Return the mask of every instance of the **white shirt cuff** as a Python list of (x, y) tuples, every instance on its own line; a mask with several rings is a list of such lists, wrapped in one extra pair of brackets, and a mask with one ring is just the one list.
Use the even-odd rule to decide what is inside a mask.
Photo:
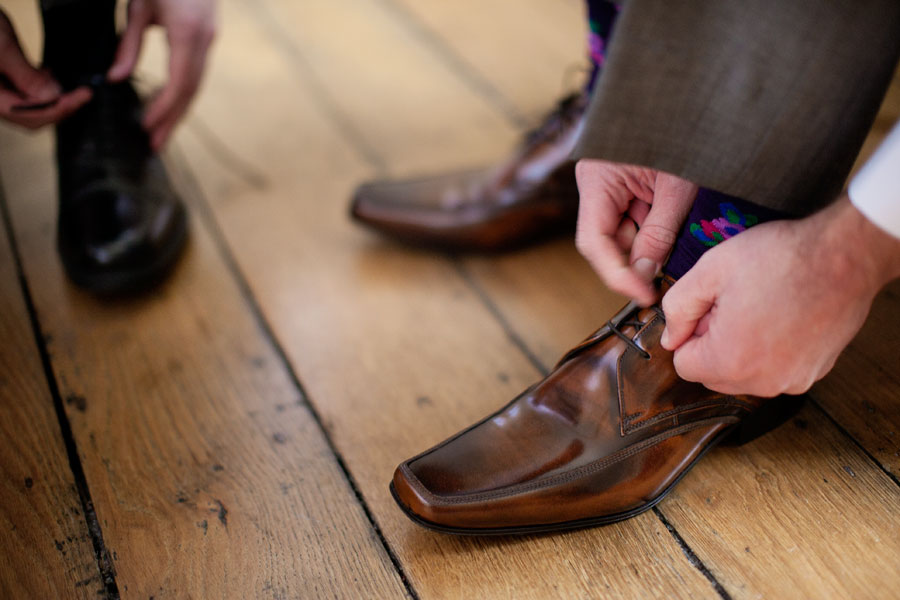
[(900, 122), (898, 122), (874, 154), (851, 181), (848, 192), (853, 205), (870, 221), (895, 237), (900, 238)]

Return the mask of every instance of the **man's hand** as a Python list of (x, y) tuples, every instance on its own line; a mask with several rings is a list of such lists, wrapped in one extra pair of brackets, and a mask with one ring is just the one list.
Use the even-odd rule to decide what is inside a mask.
[(668, 322), (661, 344), (674, 352), (675, 369), (682, 378), (699, 382), (719, 392), (770, 397), (783, 393), (802, 394), (832, 369), (837, 357), (862, 326), (876, 293), (883, 285), (900, 274), (900, 241), (874, 226), (844, 198), (822, 212), (798, 221), (779, 221), (759, 225), (709, 250), (670, 290), (661, 302)]
[(90, 100), (92, 94), (88, 88), (82, 88), (63, 94), (59, 85), (47, 71), (34, 68), (27, 60), (20, 46), (12, 24), (4, 13), (0, 10), (0, 118), (31, 129), (60, 121), (68, 116)]
[(161, 25), (166, 31), (169, 48), (169, 80), (148, 106), (144, 118), (144, 126), (150, 134), (151, 146), (157, 150), (163, 146), (177, 123), (185, 113), (199, 86), (206, 63), (207, 52), (215, 34), (215, 0), (131, 0), (128, 9), (128, 24), (122, 36), (115, 60), (107, 75), (111, 81), (123, 81), (131, 75), (137, 63), (145, 30), (152, 25)]
[(581, 160), (575, 165), (580, 197), (576, 244), (579, 250), (609, 287), (645, 306), (652, 304), (657, 295), (651, 282), (671, 250), (698, 191), (698, 186), (673, 175), (648, 168), (593, 160)]

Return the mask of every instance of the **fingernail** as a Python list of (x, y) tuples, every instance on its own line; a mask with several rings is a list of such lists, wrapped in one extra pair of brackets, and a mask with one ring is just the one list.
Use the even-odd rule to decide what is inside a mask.
[(661, 265), (646, 257), (637, 259), (633, 264), (632, 267), (635, 273), (643, 280), (649, 282), (653, 280), (657, 273)]
[(661, 345), (665, 348), (668, 349), (669, 337), (669, 331), (667, 327), (663, 332), (660, 341)]

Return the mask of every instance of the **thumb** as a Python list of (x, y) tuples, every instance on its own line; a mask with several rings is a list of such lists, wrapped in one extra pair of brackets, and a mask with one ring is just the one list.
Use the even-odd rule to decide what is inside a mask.
[(144, 0), (132, 0), (129, 6), (128, 21), (119, 43), (114, 61), (106, 76), (113, 82), (125, 81), (132, 73), (140, 56), (144, 32), (151, 23), (153, 15)]
[(37, 103), (51, 102), (57, 99), (62, 91), (60, 86), (47, 71), (34, 68), (26, 59), (17, 43), (8, 48), (1, 60), (0, 69), (12, 85), (27, 101)]
[(698, 382), (708, 385), (715, 385), (709, 380), (710, 374), (710, 365), (714, 365), (715, 361), (711, 360), (710, 335), (693, 336), (685, 342), (674, 352), (673, 361), (675, 370), (679, 377), (687, 381)]
[(690, 182), (670, 174), (661, 172), (657, 175), (652, 204), (648, 213), (641, 223), (633, 242), (630, 259), (639, 273), (648, 281), (653, 278), (673, 248), (682, 224), (689, 212), (698, 190), (697, 186)]
[(660, 342), (666, 350), (674, 351), (683, 345), (694, 333), (698, 324), (709, 312), (714, 305), (719, 293), (719, 283), (716, 269), (704, 269), (701, 260), (695, 266), (672, 286), (662, 299), (662, 306), (666, 321), (666, 327)]

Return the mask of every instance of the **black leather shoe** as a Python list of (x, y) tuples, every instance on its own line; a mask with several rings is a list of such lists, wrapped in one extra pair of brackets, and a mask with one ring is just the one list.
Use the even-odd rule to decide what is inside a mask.
[(58, 224), (58, 250), (67, 274), (74, 283), (92, 292), (104, 294), (130, 293), (143, 290), (160, 281), (177, 261), (187, 237), (187, 221), (185, 208), (171, 185), (160, 159), (150, 148), (148, 137), (141, 125), (141, 102), (130, 83), (99, 85), (91, 102), (57, 127), (57, 152), (60, 206)]

